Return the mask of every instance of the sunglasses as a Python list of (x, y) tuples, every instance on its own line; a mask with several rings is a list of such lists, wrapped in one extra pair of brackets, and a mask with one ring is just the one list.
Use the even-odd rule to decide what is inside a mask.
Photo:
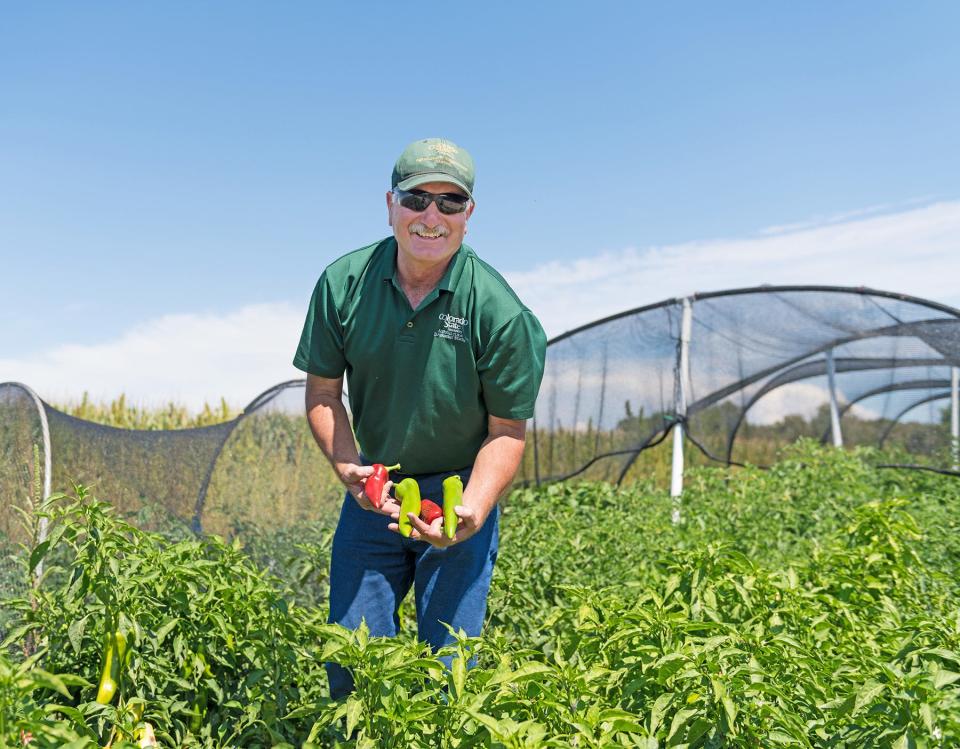
[(428, 208), (431, 202), (435, 202), (439, 211), (447, 215), (455, 215), (465, 211), (470, 201), (469, 197), (463, 195), (447, 193), (436, 194), (419, 190), (407, 191), (395, 188), (394, 192), (401, 206), (416, 212), (423, 212)]

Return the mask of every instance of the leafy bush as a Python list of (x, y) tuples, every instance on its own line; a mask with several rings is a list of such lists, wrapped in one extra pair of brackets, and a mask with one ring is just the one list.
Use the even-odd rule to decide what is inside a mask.
[[(87, 746), (129, 738), (144, 719), (154, 724), (161, 746), (509, 747), (831, 747), (899, 749), (960, 746), (960, 585), (957, 525), (960, 482), (939, 475), (871, 470), (874, 454), (837, 451), (803, 442), (769, 471), (702, 468), (689, 474), (678, 524), (671, 523), (674, 500), (644, 482), (619, 489), (606, 484), (570, 483), (517, 491), (503, 502), (502, 541), (483, 637), (463, 637), (436, 655), (415, 640), (410, 627), (397, 639), (382, 639), (324, 624), (330, 528), (320, 524), (244, 537), (246, 546), (213, 538), (172, 540), (137, 530), (88, 497), (60, 498), (49, 510), (54, 534), (33, 552), (49, 564), (35, 607), (24, 599), (13, 604), (19, 619), (7, 642), (20, 646), (31, 631), (42, 648), (32, 660), (0, 661), (0, 680), (18, 680), (18, 688), (1, 687), (0, 736), (12, 744), (24, 728), (43, 746), (54, 746), (53, 731)], [(118, 628), (128, 634), (133, 652), (116, 705), (93, 703), (105, 634)], [(330, 701), (321, 664), (329, 659), (353, 670), (358, 689), (347, 701)]]

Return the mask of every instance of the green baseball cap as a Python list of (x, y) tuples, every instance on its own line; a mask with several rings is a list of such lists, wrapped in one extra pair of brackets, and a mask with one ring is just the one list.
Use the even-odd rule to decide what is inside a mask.
[(394, 166), (392, 174), (392, 188), (407, 190), (429, 182), (448, 182), (454, 184), (466, 192), (472, 198), (475, 175), (474, 161), (468, 152), (451, 141), (439, 137), (415, 141), (406, 147)]

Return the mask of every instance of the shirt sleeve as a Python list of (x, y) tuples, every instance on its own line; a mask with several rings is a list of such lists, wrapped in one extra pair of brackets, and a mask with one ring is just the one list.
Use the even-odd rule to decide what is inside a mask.
[(346, 366), (343, 345), (343, 330), (339, 313), (325, 272), (320, 278), (314, 290), (306, 316), (300, 341), (293, 362), (294, 366), (310, 374), (328, 378), (338, 378), (344, 373)]
[(533, 417), (538, 391), (543, 377), (546, 347), (546, 337), (541, 325), (533, 313), (525, 309), (494, 332), (478, 362), (478, 370), (487, 411), (491, 415), (501, 418), (524, 420)]

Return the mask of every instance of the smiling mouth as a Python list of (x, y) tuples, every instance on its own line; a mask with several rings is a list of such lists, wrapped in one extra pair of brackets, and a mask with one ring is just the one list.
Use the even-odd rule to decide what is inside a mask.
[(437, 239), (447, 236), (448, 232), (441, 227), (429, 228), (422, 224), (413, 224), (409, 230), (410, 234), (427, 239)]

